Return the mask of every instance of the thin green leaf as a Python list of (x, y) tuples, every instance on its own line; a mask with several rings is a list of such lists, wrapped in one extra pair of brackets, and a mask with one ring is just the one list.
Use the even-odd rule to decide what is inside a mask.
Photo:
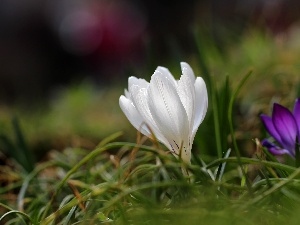
[(240, 158), (241, 156), (236, 140), (233, 125), (233, 117), (232, 113), (233, 107), (234, 102), (240, 90), (252, 73), (252, 71), (249, 71), (243, 78), (231, 96), (228, 109), (228, 118), (230, 131), (234, 149), (240, 166), (244, 177), (245, 177), (247, 186), (250, 194), (251, 192), (251, 185), (248, 179), (245, 171), (241, 163)]

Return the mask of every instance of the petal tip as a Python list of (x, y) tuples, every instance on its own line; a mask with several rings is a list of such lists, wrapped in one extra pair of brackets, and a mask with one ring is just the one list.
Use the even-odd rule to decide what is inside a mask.
[(260, 114), (259, 117), (263, 120), (267, 118), (271, 118), (267, 115), (265, 114)]
[(287, 108), (278, 103), (274, 103), (273, 106), (273, 112), (276, 111), (285, 110), (289, 111)]
[(184, 62), (180, 62), (181, 67), (189, 66), (190, 67), (188, 63)]
[(181, 62), (180, 64), (181, 68), (183, 74), (187, 73), (193, 75), (194, 76), (193, 70), (189, 64), (185, 62)]

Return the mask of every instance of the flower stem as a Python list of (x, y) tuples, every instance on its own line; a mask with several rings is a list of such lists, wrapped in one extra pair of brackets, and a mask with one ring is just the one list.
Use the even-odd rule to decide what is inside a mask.
[(298, 140), (298, 135), (296, 136), (295, 147), (295, 165), (296, 167), (300, 167), (300, 145), (298, 141), (299, 139)]
[(238, 163), (241, 169), (242, 173), (245, 178), (245, 180), (248, 190), (251, 195), (252, 192), (251, 185), (244, 168), (241, 162), (241, 156), (236, 140), (234, 132), (232, 116), (233, 104), (235, 99), (239, 92), (241, 88), (252, 73), (251, 69), (242, 80), (234, 92), (230, 99), (228, 110), (228, 117), (229, 125), (232, 141), (237, 158)]

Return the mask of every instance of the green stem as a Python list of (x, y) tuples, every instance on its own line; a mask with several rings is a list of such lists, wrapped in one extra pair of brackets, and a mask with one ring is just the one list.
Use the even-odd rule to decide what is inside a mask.
[(14, 210), (12, 210), (4, 214), (0, 217), (0, 222), (7, 216), (11, 214), (19, 214), (21, 215), (30, 221), (30, 224), (32, 224), (32, 221), (30, 217), (26, 214), (20, 211)]
[(248, 188), (248, 190), (250, 194), (252, 193), (251, 186), (250, 182), (248, 178), (244, 168), (242, 165), (241, 160), (241, 156), (236, 140), (234, 132), (233, 123), (232, 113), (234, 101), (239, 92), (241, 88), (245, 83), (252, 73), (252, 71), (249, 71), (239, 84), (230, 99), (228, 110), (228, 118), (230, 131), (234, 149), (237, 157), (238, 163), (239, 164), (244, 177), (245, 177), (246, 181), (246, 184)]
[(294, 167), (290, 166), (280, 163), (269, 161), (262, 160), (253, 158), (241, 157), (239, 159), (236, 157), (227, 157), (229, 158), (224, 158), (218, 159), (214, 161), (207, 165), (207, 169), (217, 166), (222, 163), (224, 162), (228, 162), (242, 164), (258, 164), (275, 168), (280, 169), (286, 171), (290, 173), (294, 172), (297, 169)]
[(298, 138), (299, 138), (297, 134), (295, 144), (295, 163), (296, 167), (300, 167), (300, 144), (298, 142)]
[(220, 127), (219, 114), (218, 116), (219, 111), (217, 99), (217, 91), (216, 86), (214, 81), (212, 82), (211, 83), (211, 89), (212, 109), (214, 121), (214, 123), (216, 142), (217, 152), (218, 158), (222, 158), (222, 151), (221, 136)]

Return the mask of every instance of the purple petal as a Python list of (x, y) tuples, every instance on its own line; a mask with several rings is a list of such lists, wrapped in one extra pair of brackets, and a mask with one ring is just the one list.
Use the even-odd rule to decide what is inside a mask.
[(281, 143), (283, 147), (289, 150), (294, 152), (295, 145), (296, 141), (296, 138), (298, 134), (298, 128), (294, 117), (292, 113), (286, 108), (280, 105), (275, 103), (273, 109), (272, 119), (273, 123), (274, 126), (281, 138)]
[(268, 116), (263, 114), (261, 115), (260, 116), (260, 117), (267, 131), (278, 143), (282, 144), (282, 141), (280, 136), (273, 124), (273, 122), (271, 118)]
[[(294, 112), (293, 110), (294, 117), (296, 121), (298, 128), (298, 132), (300, 132), (300, 98), (296, 99), (296, 101), (294, 107)], [(297, 135), (299, 136), (299, 134)], [(300, 138), (300, 137), (297, 137), (299, 138)]]
[(292, 153), (285, 149), (283, 149), (275, 145), (268, 140), (266, 139), (264, 139), (261, 143), (263, 147), (266, 147), (271, 154), (276, 155), (280, 155), (287, 154), (293, 157), (295, 156)]

